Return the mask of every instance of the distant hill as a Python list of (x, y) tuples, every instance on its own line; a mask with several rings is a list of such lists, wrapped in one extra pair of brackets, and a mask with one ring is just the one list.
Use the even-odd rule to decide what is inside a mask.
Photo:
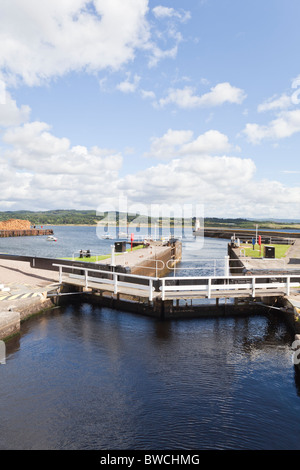
[[(112, 220), (118, 220), (119, 214), (112, 213), (98, 214), (92, 210), (63, 210), (33, 211), (21, 210), (19, 211), (10, 211), (0, 212), (0, 221), (6, 221), (10, 219), (15, 219), (28, 220), (33, 225), (95, 225), (102, 220), (109, 214), (113, 216)], [(206, 217), (203, 224), (208, 227), (226, 227), (253, 228), (257, 223), (261, 229), (265, 228), (284, 229), (284, 228), (295, 229), (300, 228), (300, 222), (297, 220), (256, 220), (244, 218), (226, 218)], [(139, 223), (145, 224), (149, 223), (147, 215), (139, 215)], [(128, 214), (128, 222), (132, 222), (139, 214)], [(171, 218), (171, 225), (176, 222), (181, 224), (181, 218)], [(195, 224), (195, 218), (186, 220), (186, 223), (189, 222), (193, 225)], [(160, 219), (156, 218), (151, 221), (160, 224)], [(162, 221), (169, 221), (169, 219), (162, 218)]]

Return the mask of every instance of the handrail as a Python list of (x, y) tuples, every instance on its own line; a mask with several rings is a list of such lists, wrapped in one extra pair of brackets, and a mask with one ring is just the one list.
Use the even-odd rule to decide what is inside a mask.
[[(257, 275), (255, 276), (219, 276), (197, 277), (165, 277), (161, 279), (161, 285), (160, 289), (162, 293), (162, 300), (165, 300), (166, 294), (169, 292), (199, 292), (206, 294), (207, 298), (211, 298), (212, 291), (239, 291), (247, 289), (251, 291), (253, 299), (256, 295), (256, 292), (263, 289), (282, 288), (285, 290), (286, 295), (290, 295), (291, 288), (300, 288), (300, 275)], [(187, 284), (187, 281), (193, 281), (193, 283)], [(260, 280), (265, 281), (266, 282), (256, 282)], [(297, 278), (298, 282), (293, 281)]]
[[(109, 284), (114, 285), (114, 294), (118, 294), (119, 292), (118, 286), (122, 286), (131, 287), (141, 289), (148, 290), (149, 296), (149, 300), (152, 301), (154, 288), (153, 287), (153, 281), (157, 280), (157, 278), (147, 276), (124, 273), (113, 271), (100, 270), (78, 266), (74, 266), (59, 264), (54, 264), (52, 265), (59, 268), (59, 284), (63, 283), (62, 276), (63, 268), (75, 270), (84, 272), (84, 275), (75, 276), (85, 280), (85, 288), (89, 288), (89, 281), (99, 282), (98, 278), (101, 279), (101, 282)], [(140, 283), (127, 283), (119, 280), (119, 277), (135, 279), (148, 280), (148, 286)], [(103, 277), (99, 278), (93, 277), (88, 277), (88, 272), (93, 272), (107, 275), (112, 276), (113, 279), (108, 279)]]
[[(193, 276), (169, 277), (158, 278), (147, 276), (123, 273), (112, 271), (100, 270), (78, 266), (74, 266), (59, 264), (52, 264), (59, 268), (59, 284), (63, 282), (62, 277), (63, 269), (83, 271), (84, 275), (71, 275), (85, 280), (85, 287), (88, 288), (90, 281), (106, 283), (110, 284), (114, 286), (114, 294), (119, 293), (119, 286), (136, 288), (148, 291), (149, 301), (153, 301), (153, 293), (154, 289), (153, 285), (154, 281), (159, 282), (163, 302), (167, 293), (174, 293), (187, 292), (188, 294), (194, 294), (198, 292), (210, 299), (213, 293), (219, 291), (236, 292), (250, 289), (253, 299), (256, 295), (257, 291), (275, 288), (285, 292), (286, 295), (290, 295), (291, 288), (300, 288), (300, 275), (278, 275), (232, 276), (228, 275), (222, 276), (215, 276), (197, 277)], [(140, 280), (146, 280), (147, 284), (142, 284), (138, 282), (125, 282), (119, 279), (119, 277)], [(105, 278), (89, 277), (92, 272), (112, 277), (112, 279)]]

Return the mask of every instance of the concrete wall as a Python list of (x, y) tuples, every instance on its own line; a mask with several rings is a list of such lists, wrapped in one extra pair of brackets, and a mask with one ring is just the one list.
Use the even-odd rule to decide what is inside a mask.
[(41, 230), (43, 229), (30, 229), (28, 230), (0, 230), (0, 236), (1, 238), (10, 237), (33, 236), (39, 236), (50, 235), (54, 234), (52, 229)]
[(0, 339), (2, 340), (7, 338), (19, 332), (20, 328), (20, 314), (19, 312), (7, 311), (1, 311), (0, 314)]
[[(182, 243), (177, 240), (164, 248), (160, 248), (159, 256), (150, 252), (148, 256), (148, 260), (144, 261), (140, 260), (140, 265), (131, 269), (130, 273), (134, 274), (146, 276), (161, 277), (168, 275), (170, 273), (170, 269), (168, 267), (173, 267), (177, 259), (177, 261), (181, 260), (182, 254)], [(157, 262), (157, 269), (156, 271), (156, 260)]]
[[(204, 230), (199, 233), (199, 236), (203, 236), (207, 237), (218, 238), (229, 239), (235, 234), (237, 238), (243, 239), (248, 238), (250, 241), (256, 234), (256, 230), (233, 228), (204, 228)], [(258, 234), (265, 238), (267, 243), (269, 243), (270, 237), (286, 239), (287, 238), (295, 239), (296, 238), (300, 238), (300, 232), (295, 232), (291, 233), (287, 232), (273, 231), (263, 230), (259, 229)]]

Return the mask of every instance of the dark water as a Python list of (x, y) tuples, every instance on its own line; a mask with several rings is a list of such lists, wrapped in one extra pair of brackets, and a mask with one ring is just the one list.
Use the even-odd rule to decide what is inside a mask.
[[(293, 364), (291, 346), (294, 337), (283, 321), (275, 315), (250, 317), (168, 321), (163, 322), (127, 313), (81, 304), (59, 308), (24, 322), (21, 335), (8, 343), (6, 364), (0, 366), (0, 449), (7, 449), (200, 449), (300, 449), (300, 380)], [(207, 240), (203, 248), (190, 241), (183, 243), (186, 260), (190, 255), (191, 245), (196, 257), (222, 257), (226, 252), (226, 242), (218, 240)]]

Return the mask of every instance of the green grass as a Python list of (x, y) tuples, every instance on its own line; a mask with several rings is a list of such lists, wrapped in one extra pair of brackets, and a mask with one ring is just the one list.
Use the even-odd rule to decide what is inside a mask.
[[(85, 257), (81, 258), (80, 257), (72, 258), (64, 258), (62, 259), (70, 260), (95, 263), (95, 262), (100, 261), (107, 259), (111, 257), (111, 254), (107, 255), (97, 255), (89, 257)], [(144, 247), (143, 245), (139, 245), (134, 247), (133, 246), (132, 251), (134, 251), (138, 250)], [(115, 253), (115, 256), (118, 256), (123, 254), (125, 253)], [(125, 252), (130, 252), (131, 250), (131, 248), (129, 248), (125, 250), (127, 251)]]
[[(264, 256), (264, 246), (266, 245), (261, 244), (261, 250), (260, 252), (260, 247), (257, 243), (254, 247), (254, 251), (253, 249), (253, 245), (247, 244), (241, 244), (240, 249), (245, 250), (245, 255), (249, 257), (256, 258), (263, 258)], [(290, 245), (281, 245), (273, 244), (269, 246), (271, 246), (275, 247), (275, 258), (279, 259), (285, 257), (287, 252), (290, 247)]]

